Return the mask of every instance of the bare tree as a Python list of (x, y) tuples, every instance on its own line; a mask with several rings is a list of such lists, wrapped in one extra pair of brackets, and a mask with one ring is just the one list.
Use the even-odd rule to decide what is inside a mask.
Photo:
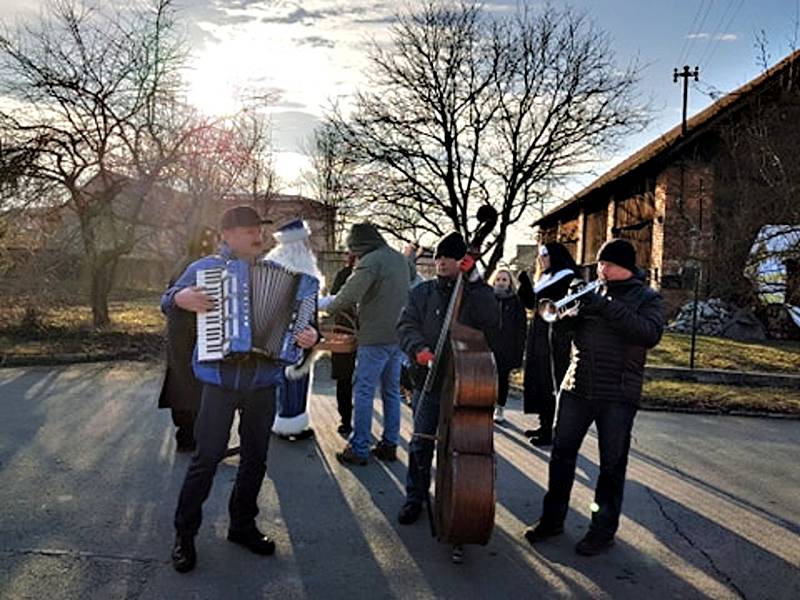
[(249, 103), (231, 115), (208, 121), (200, 115), (195, 116), (197, 124), (194, 135), (185, 141), (179, 160), (170, 168), (170, 181), (175, 188), (189, 195), (191, 203), (187, 205), (188, 213), (181, 216), (188, 238), (206, 223), (215, 221), (224, 200), (228, 195), (235, 194), (248, 198), (251, 203), (267, 214), (271, 195), (276, 185), (275, 172), (272, 163), (272, 154), (269, 119), (259, 105)]
[(368, 88), (357, 95), (352, 113), (332, 109), (328, 121), (345, 143), (346, 153), (359, 164), (348, 183), (369, 206), (369, 214), (402, 238), (410, 232), (440, 235), (451, 227), (469, 236), (476, 224), (472, 214), (482, 202), (494, 205), (500, 216), (498, 231), (489, 243), (489, 269), (500, 260), (508, 227), (531, 215), (532, 209), (545, 203), (553, 186), (573, 175), (588, 170), (588, 163), (616, 146), (624, 136), (645, 126), (647, 109), (636, 97), (636, 66), (620, 69), (615, 65), (609, 41), (583, 14), (548, 7), (537, 13), (524, 9), (509, 18), (493, 18), (473, 2), (443, 3), (430, 1), (418, 12), (398, 15), (390, 47), (374, 46), (371, 55), (371, 70)]
[(186, 116), (175, 100), (180, 85), (179, 70), (183, 63), (182, 42), (175, 36), (173, 0), (153, 0), (118, 9), (91, 7), (80, 0), (54, 0), (47, 5), (42, 20), (5, 30), (0, 37), (0, 93), (6, 100), (0, 112), (0, 137), (21, 148), (38, 147), (37, 158), (26, 174), (27, 185), (53, 185), (60, 192), (42, 200), (52, 208), (66, 207), (78, 222), (82, 247), (91, 281), (90, 296), (95, 327), (109, 323), (108, 300), (119, 258), (130, 252), (137, 241), (144, 199), (166, 168), (176, 160), (183, 142), (193, 134), (186, 126)]
[(302, 176), (310, 186), (315, 199), (330, 207), (335, 208), (337, 216), (333, 235), (334, 239), (328, 240), (328, 247), (333, 248), (340, 239), (349, 222), (357, 217), (358, 201), (358, 187), (355, 183), (356, 163), (348, 154), (346, 146), (338, 131), (329, 122), (325, 122), (314, 131), (312, 137), (305, 146), (304, 151), (310, 158), (311, 166)]

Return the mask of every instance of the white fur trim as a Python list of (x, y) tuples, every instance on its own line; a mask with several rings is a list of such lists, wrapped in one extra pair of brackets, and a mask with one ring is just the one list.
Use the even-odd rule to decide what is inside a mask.
[(287, 379), (292, 380), (298, 380), (311, 373), (314, 364), (321, 356), (321, 351), (312, 349), (301, 361), (294, 365), (289, 366), (285, 368), (284, 373)]
[(279, 435), (296, 435), (309, 428), (309, 420), (308, 409), (306, 411), (293, 417), (285, 418), (287, 417), (276, 416), (272, 429), (273, 432)]
[(304, 222), (304, 226), (302, 228), (298, 228), (285, 231), (274, 231), (273, 236), (277, 242), (281, 244), (302, 240), (309, 239), (311, 234), (308, 224)]

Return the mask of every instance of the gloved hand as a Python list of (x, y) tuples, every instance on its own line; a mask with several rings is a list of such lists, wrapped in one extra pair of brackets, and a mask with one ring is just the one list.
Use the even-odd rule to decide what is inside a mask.
[(594, 292), (590, 292), (580, 297), (579, 315), (595, 315), (600, 313), (603, 307), (607, 305), (609, 301), (607, 297)]
[(475, 266), (475, 259), (470, 254), (466, 254), (459, 262), (459, 267), (462, 272), (466, 274), (470, 272)]
[(318, 297), (318, 310), (326, 310), (331, 303), (332, 303), (336, 296), (334, 295), (330, 295), (326, 296)]
[(428, 348), (424, 348), (424, 349), (416, 353), (415, 357), (416, 363), (422, 366), (427, 366), (434, 360), (435, 356), (433, 352)]

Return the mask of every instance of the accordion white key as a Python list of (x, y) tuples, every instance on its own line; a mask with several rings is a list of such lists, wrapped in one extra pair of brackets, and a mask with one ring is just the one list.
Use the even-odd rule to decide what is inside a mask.
[(223, 360), (233, 355), (253, 353), (284, 364), (295, 364), (302, 358), (303, 350), (296, 345), (294, 337), (314, 320), (319, 283), (315, 277), (290, 271), (274, 262), (267, 261), (252, 265), (245, 261), (231, 260), (223, 266), (197, 271), (197, 282), (214, 300), (215, 306), (211, 311), (197, 314), (198, 361)]

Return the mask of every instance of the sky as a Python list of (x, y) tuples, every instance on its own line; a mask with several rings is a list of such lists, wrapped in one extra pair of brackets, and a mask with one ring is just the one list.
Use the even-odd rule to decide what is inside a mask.
[[(277, 171), (285, 193), (311, 193), (298, 176), (307, 163), (303, 150), (324, 111), (333, 100), (345, 101), (362, 83), (370, 41), (387, 42), (397, 0), (177, 0), (180, 21), (191, 47), (191, 69), (187, 72), (189, 99), (210, 113), (224, 113), (235, 108), (236, 96), (243, 90), (269, 90), (275, 99), (270, 109)], [(632, 135), (618, 152), (595, 165), (592, 172), (559, 190), (554, 201), (564, 200), (605, 171), (681, 121), (682, 84), (673, 82), (673, 68), (687, 65), (700, 68), (700, 81), (689, 88), (689, 116), (712, 103), (711, 92), (730, 92), (761, 73), (755, 41), (760, 31), (765, 31), (770, 64), (776, 63), (794, 48), (800, 0), (573, 0), (568, 3), (550, 0), (556, 8), (567, 5), (586, 12), (596, 25), (610, 35), (618, 64), (639, 63), (642, 94), (651, 101), (653, 121), (643, 133)], [(0, 0), (0, 21), (36, 17), (44, 0)], [(525, 2), (515, 0), (487, 0), (483, 5), (492, 12), (514, 11)], [(535, 10), (541, 2), (526, 3)]]

